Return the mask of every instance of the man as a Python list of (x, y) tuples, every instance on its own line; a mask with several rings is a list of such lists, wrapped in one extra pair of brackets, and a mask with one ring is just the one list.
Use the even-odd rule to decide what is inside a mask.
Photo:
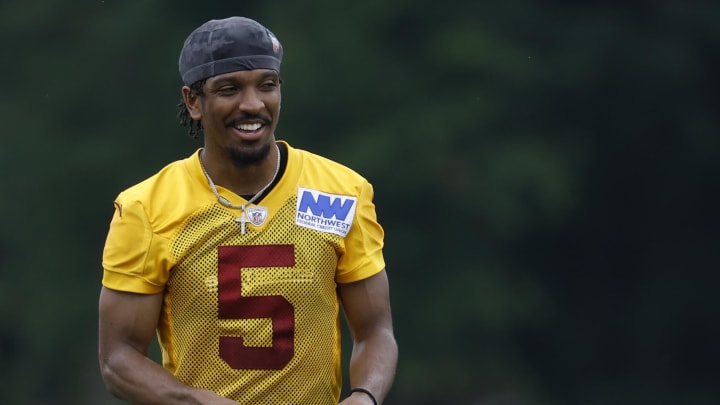
[[(153, 176), (119, 194), (103, 254), (104, 280), (99, 302), (99, 361), (104, 381), (112, 394), (136, 404), (270, 405), (279, 404), (337, 404), (340, 400), (341, 375), (340, 310), (344, 312), (354, 345), (348, 369), (351, 393), (339, 403), (346, 405), (380, 405), (392, 384), (397, 358), (383, 254), (383, 230), (377, 222), (371, 185), (357, 173), (343, 166), (275, 139), (281, 101), (280, 64), (284, 48), (270, 31), (251, 19), (237, 17), (209, 21), (193, 31), (184, 43), (178, 67), (183, 80), (180, 121), (204, 132), (204, 147), (186, 159), (171, 163)], [(162, 367), (147, 357), (148, 347), (156, 333), (162, 352)]]

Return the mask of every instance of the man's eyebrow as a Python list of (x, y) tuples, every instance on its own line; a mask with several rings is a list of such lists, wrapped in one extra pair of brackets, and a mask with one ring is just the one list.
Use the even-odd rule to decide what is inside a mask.
[(218, 78), (213, 78), (212, 83), (213, 84), (220, 84), (231, 83), (235, 83), (238, 81), (233, 77), (220, 77)]
[(278, 73), (274, 71), (269, 71), (261, 74), (261, 78), (263, 79), (270, 78), (278, 79), (279, 77)]
[[(237, 84), (241, 82), (238, 79), (232, 76), (227, 77), (223, 77), (215, 78), (211, 81), (211, 86), (217, 86), (227, 84)], [(262, 72), (259, 77), (259, 80), (265, 80), (269, 78), (279, 80), (279, 75), (277, 72), (270, 70), (271, 71)]]

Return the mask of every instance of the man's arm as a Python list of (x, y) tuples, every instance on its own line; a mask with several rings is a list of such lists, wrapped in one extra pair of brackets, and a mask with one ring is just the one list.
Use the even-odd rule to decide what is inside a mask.
[(183, 384), (161, 366), (147, 356), (150, 343), (154, 337), (162, 305), (163, 295), (159, 294), (144, 295), (117, 291), (103, 287), (99, 298), (99, 359), (102, 378), (111, 393), (134, 404), (144, 405), (181, 404), (224, 405), (237, 405), (237, 402), (221, 397), (212, 392), (193, 388)]
[[(361, 388), (370, 391), (380, 405), (391, 388), (395, 373), (398, 355), (398, 349), (394, 335), (391, 314), (388, 279), (385, 270), (367, 279), (351, 283), (339, 285), (339, 293), (353, 341), (353, 347), (350, 365), (349, 379), (351, 388)], [(358, 391), (340, 403), (344, 405), (357, 404), (372, 404), (369, 395)]]

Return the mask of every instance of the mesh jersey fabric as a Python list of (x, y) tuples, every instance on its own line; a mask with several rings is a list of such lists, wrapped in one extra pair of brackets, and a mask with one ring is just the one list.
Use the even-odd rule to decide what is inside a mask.
[[(280, 181), (258, 204), (267, 208), (267, 218), (259, 227), (248, 223), (245, 235), (240, 233), (239, 212), (220, 205), (210, 190), (199, 162), (199, 150), (189, 157), (169, 164), (156, 175), (118, 194), (103, 254), (103, 285), (110, 289), (147, 294), (164, 292), (164, 300), (157, 331), (161, 349), (163, 366), (188, 385), (211, 390), (246, 405), (277, 404), (319, 405), (338, 404), (341, 383), (340, 306), (336, 291), (337, 283), (348, 283), (369, 277), (383, 270), (383, 229), (377, 222), (371, 185), (367, 180), (345, 166), (282, 142), (288, 150), (287, 167)], [(347, 212), (351, 201), (355, 205), (346, 236), (298, 219), (304, 208), (308, 213), (333, 214), (331, 221)], [(235, 205), (243, 204), (246, 200), (219, 186), (218, 191)], [(316, 200), (304, 200), (314, 195)]]

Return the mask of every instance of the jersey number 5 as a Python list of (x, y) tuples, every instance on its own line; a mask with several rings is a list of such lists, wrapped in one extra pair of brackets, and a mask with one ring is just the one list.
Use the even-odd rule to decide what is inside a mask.
[(221, 336), (219, 342), (219, 352), (222, 359), (235, 369), (283, 369), (292, 358), (294, 353), (294, 307), (281, 295), (259, 296), (242, 296), (241, 269), (251, 267), (294, 267), (294, 247), (290, 245), (258, 245), (256, 246), (219, 246), (218, 251), (218, 311), (220, 319), (247, 319), (270, 318), (272, 322), (272, 347), (250, 347), (245, 345), (242, 337), (230, 336)]

